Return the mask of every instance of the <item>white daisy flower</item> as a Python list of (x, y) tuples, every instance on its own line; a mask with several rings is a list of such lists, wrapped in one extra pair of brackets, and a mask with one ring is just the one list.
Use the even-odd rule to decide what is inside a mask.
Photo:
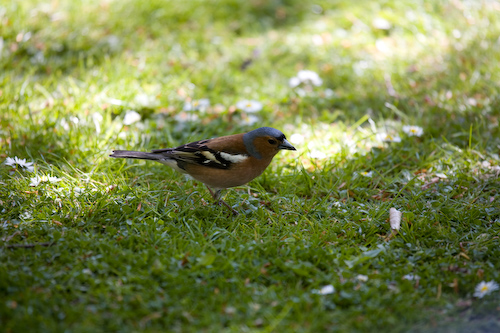
[(198, 110), (200, 111), (204, 111), (210, 106), (210, 102), (209, 99), (205, 98), (204, 99), (194, 100), (190, 102), (186, 102), (184, 105), (183, 110), (186, 111), (194, 111)]
[(33, 162), (26, 162), (26, 159), (18, 159), (18, 165), (19, 165), (27, 170), (27, 171), (31, 172), (35, 171), (34, 170)]
[(57, 177), (48, 176), (44, 175), (41, 177), (37, 175), (34, 177), (30, 178), (30, 182), (29, 186), (35, 187), (39, 185), (39, 184), (43, 182), (47, 182), (54, 183), (63, 180)]
[(16, 165), (16, 161), (14, 160), (18, 157), (13, 158), (9, 157), (7, 157), (5, 161), (5, 165), (12, 166), (14, 167)]
[(308, 156), (314, 159), (325, 159), (327, 157), (326, 153), (322, 152), (318, 150), (314, 150), (310, 152), (309, 151)]
[(261, 102), (253, 100), (243, 100), (236, 103), (236, 106), (238, 109), (248, 113), (254, 113), (259, 111), (262, 110), (263, 106)]
[(335, 92), (331, 89), (327, 88), (324, 92), (324, 96), (326, 99), (330, 99), (334, 97), (335, 96)]
[(66, 131), (69, 131), (70, 129), (70, 127), (67, 121), (63, 118), (64, 119), (61, 119), (59, 123), (62, 128)]
[(321, 86), (323, 82), (322, 80), (316, 72), (309, 70), (302, 70), (298, 72), (297, 77), (300, 81), (302, 83), (311, 84), (315, 86)]
[(331, 203), (331, 207), (335, 207), (338, 208), (342, 207), (342, 203), (338, 201), (335, 201)]
[(359, 280), (359, 281), (364, 282), (368, 281), (368, 276), (360, 274), (355, 277)]
[(191, 122), (197, 121), (199, 118), (197, 114), (189, 112), (179, 112), (174, 118), (176, 121), (180, 123)]
[(418, 126), (413, 126), (405, 125), (407, 126), (403, 126), (403, 132), (410, 136), (415, 136), (419, 137), (423, 135), (423, 128)]
[(111, 104), (121, 106), (125, 106), (127, 103), (124, 101), (119, 99), (113, 98), (107, 98), (107, 102), (109, 102)]
[(387, 20), (383, 18), (377, 17), (372, 22), (373, 27), (377, 28), (375, 29), (385, 30), (389, 30), (391, 27), (391, 23)]
[(149, 95), (145, 93), (141, 93), (136, 95), (134, 99), (136, 104), (140, 106), (149, 108), (153, 108), (159, 105), (159, 101), (157, 100), (155, 96)]
[(365, 177), (371, 178), (373, 174), (373, 172), (371, 171), (363, 171), (365, 172), (361, 172), (360, 174)]
[(92, 114), (92, 119), (94, 123), (96, 129), (96, 133), (99, 134), (101, 131), (101, 127), (100, 125), (103, 120), (103, 116), (100, 113), (96, 112)]
[(76, 125), (78, 125), (80, 121), (80, 119), (79, 118), (75, 116), (71, 116), (69, 119)]
[(297, 77), (293, 77), (291, 78), (290, 78), (288, 83), (291, 88), (294, 88), (301, 84), (301, 82), (299, 78)]
[(29, 220), (33, 218), (31, 213), (27, 211), (23, 212), (23, 213), (19, 215), (19, 218), (23, 220)]
[(106, 192), (109, 192), (113, 190), (119, 186), (117, 185), (113, 185), (115, 184), (111, 185), (110, 185), (106, 187)]
[(240, 125), (245, 126), (252, 126), (260, 122), (261, 121), (260, 118), (254, 115), (249, 115), (245, 117), (240, 121)]
[(302, 144), (305, 140), (304, 136), (298, 133), (293, 133), (290, 138), (290, 142), (294, 144)]
[(302, 70), (297, 73), (297, 76), (290, 78), (288, 83), (290, 87), (293, 88), (297, 87), (302, 84), (309, 85), (317, 86), (321, 86), (323, 82), (322, 80), (316, 72), (309, 70)]
[(85, 193), (85, 189), (78, 187), (73, 187), (72, 192), (73, 190), (73, 192), (76, 197), (80, 196), (80, 195)]
[(460, 39), (462, 35), (463, 34), (459, 31), (461, 30), (455, 29), (453, 29), (452, 32), (453, 36), (458, 39)]
[(315, 290), (314, 292), (320, 295), (326, 295), (334, 293), (335, 290), (333, 285), (325, 285), (327, 286), (323, 286), (320, 290)]
[(127, 110), (125, 116), (123, 120), (123, 125), (130, 125), (137, 122), (141, 120), (141, 115), (137, 112), (133, 110)]
[(416, 280), (420, 280), (420, 277), (417, 275), (411, 274), (407, 274), (403, 276), (402, 279), (410, 281)]
[(401, 142), (401, 138), (400, 137), (396, 135), (392, 135), (385, 133), (378, 133), (376, 136), (377, 140), (384, 142)]
[(32, 178), (30, 178), (30, 182), (29, 186), (35, 187), (39, 185), (42, 181), (41, 177), (39, 177), (38, 175)]
[(20, 167), (25, 169), (30, 172), (33, 172), (34, 170), (33, 162), (27, 162), (26, 159), (21, 159), (16, 156), (13, 158), (7, 157), (5, 161), (5, 164), (13, 167), (17, 165)]
[(401, 218), (402, 216), (402, 212), (394, 208), (390, 208), (390, 213), (389, 217), (391, 229), (398, 230), (400, 229)]
[(115, 35), (109, 35), (105, 40), (109, 47), (112, 51), (116, 51), (119, 49), (121, 42), (120, 38)]
[(45, 176), (48, 182), (53, 183), (58, 182), (62, 180), (61, 178), (49, 176)]
[(226, 308), (225, 306), (224, 312), (228, 315), (234, 315), (237, 311), (237, 309), (231, 306), (227, 306)]
[(483, 161), (482, 163), (481, 161), (481, 166), (484, 168), (489, 169), (491, 167), (491, 163), (488, 161)]
[(499, 285), (494, 281), (485, 282), (483, 281), (476, 286), (475, 291), (473, 295), (475, 297), (481, 298), (499, 289)]

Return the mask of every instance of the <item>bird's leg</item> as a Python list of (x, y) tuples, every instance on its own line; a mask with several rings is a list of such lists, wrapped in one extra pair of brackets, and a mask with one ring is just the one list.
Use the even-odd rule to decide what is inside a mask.
[(219, 189), (214, 192), (210, 187), (206, 186), (213, 198), (219, 205), (222, 204), (226, 206), (233, 214), (234, 215), (238, 215), (238, 212), (235, 210), (228, 204), (223, 200), (219, 198), (222, 190), (220, 189)]

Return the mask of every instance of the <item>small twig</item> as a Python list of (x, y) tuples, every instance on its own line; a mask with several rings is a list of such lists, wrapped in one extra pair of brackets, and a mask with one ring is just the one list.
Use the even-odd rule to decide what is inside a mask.
[(55, 242), (47, 242), (43, 243), (25, 244), (10, 244), (4, 246), (7, 248), (33, 248), (37, 246), (49, 247), (55, 245)]
[(389, 96), (398, 98), (398, 95), (393, 86), (391, 80), (391, 78), (389, 74), (385, 74), (384, 77), (385, 82), (387, 91)]
[(439, 177), (435, 177), (433, 178), (427, 183), (421, 186), (422, 191), (423, 190), (427, 190), (430, 186), (437, 183), (441, 180), (440, 179)]
[(8, 242), (13, 238), (18, 235), (22, 233), (20, 231), (16, 231), (16, 232), (12, 234), (13, 235), (7, 237), (1, 240), (5, 241), (3, 242)]

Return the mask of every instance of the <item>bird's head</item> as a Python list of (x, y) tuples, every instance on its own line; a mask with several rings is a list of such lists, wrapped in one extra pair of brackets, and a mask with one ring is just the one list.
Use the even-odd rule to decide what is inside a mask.
[(296, 148), (287, 141), (285, 135), (279, 130), (269, 127), (262, 127), (251, 131), (243, 135), (243, 141), (250, 155), (258, 159), (267, 158), (271, 158), (281, 150), (296, 150)]

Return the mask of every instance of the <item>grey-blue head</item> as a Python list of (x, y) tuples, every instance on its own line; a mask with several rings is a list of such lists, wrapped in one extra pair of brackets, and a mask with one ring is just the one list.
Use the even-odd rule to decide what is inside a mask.
[(286, 139), (285, 135), (279, 130), (269, 127), (262, 127), (251, 131), (243, 135), (243, 140), (246, 148), (250, 155), (258, 159), (265, 157), (272, 157), (280, 150), (284, 149), (289, 150), (296, 150)]

